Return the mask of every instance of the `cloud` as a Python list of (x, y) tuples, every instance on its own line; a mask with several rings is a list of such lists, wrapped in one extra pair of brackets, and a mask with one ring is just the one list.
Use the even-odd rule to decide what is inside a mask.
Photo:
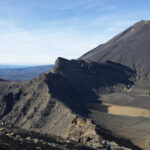
[[(99, 18), (91, 20), (94, 22), (90, 22), (90, 20), (85, 20), (88, 22), (77, 23), (81, 21), (75, 18), (71, 18), (59, 20), (53, 22), (41, 24), (41, 28), (36, 29), (26, 30), (26, 28), (22, 28), (18, 26), (14, 22), (4, 21), (0, 21), (0, 25), (4, 28), (5, 32), (0, 31), (1, 32), (0, 37), (0, 50), (1, 54), (0, 59), (0, 63), (27, 64), (50, 64), (54, 63), (58, 56), (64, 57), (70, 59), (74, 59), (79, 57), (86, 52), (94, 48), (98, 45), (108, 40), (118, 32), (118, 28), (124, 28), (130, 24), (130, 21), (126, 21), (122, 22), (119, 17), (117, 23), (112, 20), (109, 21), (109, 25), (107, 27), (105, 24), (108, 20), (111, 16), (104, 16)], [(66, 26), (66, 22), (71, 22), (70, 25)], [(112, 18), (118, 18), (115, 16), (111, 17)], [(44, 25), (47, 28), (43, 28)], [(10, 32), (6, 32), (6, 30), (9, 31)]]
[(0, 63), (12, 63), (23, 64), (27, 63), (29, 64), (33, 63), (42, 64), (47, 64), (54, 63), (57, 57), (61, 56), (69, 59), (73, 58), (77, 58), (86, 52), (92, 49), (98, 45), (107, 41), (114, 36), (134, 23), (144, 18), (149, 18), (149, 9), (139, 11), (140, 5), (135, 8), (129, 8), (127, 1), (105, 0), (78, 0), (74, 1), (66, 0), (57, 0), (53, 1), (47, 0), (9, 0), (5, 1), (0, 1), (0, 54)]
[(87, 41), (89, 40), (85, 38), (83, 39), (72, 35), (72, 33), (69, 33), (69, 29), (65, 29), (62, 31), (55, 31), (51, 30), (47, 31), (48, 30), (29, 32), (25, 31), (21, 31), (0, 35), (0, 46), (1, 56), (0, 63), (21, 63), (19, 64), (26, 63), (36, 63), (47, 64), (54, 63), (57, 57), (61, 56), (69, 59), (72, 58), (76, 58), (83, 54), (84, 51), (88, 49), (94, 48), (96, 46), (95, 41)]

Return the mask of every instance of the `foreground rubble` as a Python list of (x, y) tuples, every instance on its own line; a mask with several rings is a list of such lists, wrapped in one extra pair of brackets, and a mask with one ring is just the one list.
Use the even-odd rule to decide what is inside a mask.
[(115, 142), (111, 142), (103, 140), (101, 140), (101, 147), (93, 148), (88, 147), (84, 145), (78, 143), (72, 140), (67, 139), (63, 139), (59, 137), (41, 134), (40, 134), (36, 132), (30, 132), (20, 129), (12, 129), (0, 127), (0, 149), (3, 150), (130, 150), (127, 148), (118, 146)]

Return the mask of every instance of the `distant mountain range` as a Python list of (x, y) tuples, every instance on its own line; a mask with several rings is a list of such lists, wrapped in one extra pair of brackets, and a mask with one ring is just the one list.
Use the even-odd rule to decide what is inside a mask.
[(46, 71), (51, 69), (53, 66), (54, 65), (50, 65), (36, 66), (27, 66), (23, 65), (25, 66), (20, 65), (22, 66), (16, 65), (18, 66), (14, 65), (0, 65), (0, 78), (12, 81), (19, 81), (28, 80), (36, 77), (42, 73), (46, 72)]

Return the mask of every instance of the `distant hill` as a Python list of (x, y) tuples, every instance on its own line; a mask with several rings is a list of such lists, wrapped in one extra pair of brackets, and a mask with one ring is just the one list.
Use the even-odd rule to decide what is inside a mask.
[(0, 82), (8, 82), (10, 81), (0, 78)]
[(42, 73), (46, 72), (46, 71), (51, 69), (54, 66), (52, 65), (42, 65), (44, 66), (40, 66), (28, 67), (22, 66), (22, 68), (18, 68), (19, 66), (18, 67), (14, 66), (1, 66), (0, 69), (0, 78), (12, 81), (19, 81), (28, 80), (33, 78), (36, 77)]
[[(2, 65), (1, 63), (0, 68), (7, 68), (11, 69), (22, 68), (26, 68), (38, 66), (43, 66), (41, 65)], [(44, 66), (45, 66), (45, 65), (44, 64)]]

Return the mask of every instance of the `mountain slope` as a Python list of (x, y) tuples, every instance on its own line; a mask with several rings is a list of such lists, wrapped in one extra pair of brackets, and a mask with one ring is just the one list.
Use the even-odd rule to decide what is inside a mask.
[[(88, 61), (76, 60), (71, 60), (71, 61), (61, 58), (56, 61), (55, 67), (46, 73), (42, 74), (38, 77), (32, 80), (19, 83), (11, 83), (3, 89), (0, 89), (0, 114), (1, 124), (7, 126), (12, 127), (16, 126), (24, 129), (46, 133), (71, 139), (77, 142), (80, 142), (95, 148), (101, 145), (100, 139), (103, 139), (103, 137), (97, 133), (98, 130), (96, 126), (88, 116), (90, 112), (88, 109), (87, 104), (89, 102), (98, 100), (98, 99), (102, 93), (107, 93), (124, 91), (133, 85), (134, 78), (135, 72), (130, 69), (129, 68), (119, 64), (111, 62), (101, 63), (96, 63)], [(128, 144), (122, 140), (124, 145), (131, 147), (134, 145)]]
[[(61, 58), (58, 58), (54, 67), (49, 71), (32, 80), (16, 83), (12, 82), (0, 83), (0, 122), (2, 126), (9, 127), (17, 127), (32, 131), (50, 134), (58, 136), (84, 144), (90, 147), (100, 149), (102, 139), (114, 140), (120, 144), (133, 149), (137, 150), (141, 148), (146, 150), (150, 149), (149, 140), (150, 142), (150, 115), (150, 108), (149, 103), (150, 97), (149, 74), (150, 74), (149, 63), (149, 46), (149, 31), (150, 21), (141, 21), (128, 29), (111, 40), (107, 43), (100, 46), (86, 54), (78, 60), (69, 60)], [(149, 89), (144, 89), (138, 81), (139, 78), (143, 85)], [(138, 87), (142, 88), (139, 91)], [(146, 78), (145, 82), (142, 81)]]
[[(41, 75), (35, 79), (19, 83), (12, 83), (4, 89), (0, 90), (1, 104), (1, 111), (0, 116), (1, 118), (6, 117), (6, 121), (8, 124), (19, 123), (22, 127), (29, 128), (38, 128), (40, 125), (41, 118), (49, 121), (45, 118), (50, 116), (52, 111), (58, 113), (59, 105), (65, 105), (62, 107), (68, 107), (73, 112), (82, 116), (87, 115), (88, 112), (85, 107), (81, 107), (88, 102), (92, 101), (96, 101), (98, 97), (102, 94), (106, 93), (119, 92), (124, 90), (132, 85), (133, 86), (134, 72), (128, 68), (118, 64), (110, 62), (104, 63), (97, 63), (82, 61), (71, 60), (71, 61), (64, 59), (60, 58), (56, 61), (56, 65), (53, 69), (46, 73)], [(65, 112), (65, 108), (63, 108), (61, 116)], [(8, 119), (9, 115), (12, 119)], [(37, 119), (35, 115), (39, 116)], [(58, 108), (56, 109), (55, 104)], [(111, 73), (111, 78), (109, 77)]]
[(118, 35), (106, 43), (101, 45), (97, 47), (91, 51), (83, 55), (80, 59), (87, 59), (92, 61), (101, 62), (105, 62), (106, 60), (110, 60), (127, 66), (133, 69), (137, 72), (138, 78), (148, 77), (150, 80), (150, 66), (149, 68), (150, 60), (150, 21), (141, 21), (137, 23)]
[[(115, 135), (122, 136), (127, 139), (130, 139), (133, 143), (146, 150), (150, 149), (149, 143), (150, 139), (150, 126), (149, 128), (150, 120), (150, 66), (149, 68), (150, 60), (150, 21), (144, 20), (135, 24), (112, 39), (106, 43), (101, 45), (90, 51), (82, 56), (79, 60), (87, 60), (97, 62), (104, 62), (108, 60), (127, 66), (136, 72), (136, 80), (133, 86), (128, 90), (124, 92), (109, 94), (105, 94), (100, 97), (101, 102), (100, 104), (96, 102), (88, 105), (91, 110), (91, 117), (96, 123), (115, 134)], [(107, 111), (105, 110), (107, 106)]]

